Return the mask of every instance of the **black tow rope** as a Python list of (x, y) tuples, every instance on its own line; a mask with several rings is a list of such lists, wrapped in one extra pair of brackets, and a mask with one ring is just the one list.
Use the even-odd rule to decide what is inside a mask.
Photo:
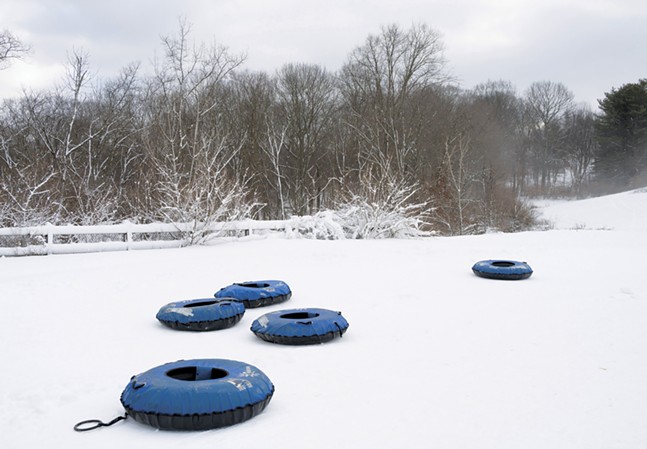
[(97, 419), (87, 420), (78, 423), (74, 426), (74, 430), (79, 432), (83, 432), (96, 429), (101, 427), (105, 427), (110, 426), (118, 422), (127, 418), (128, 414), (127, 413), (122, 416), (119, 416), (107, 423), (105, 423)]

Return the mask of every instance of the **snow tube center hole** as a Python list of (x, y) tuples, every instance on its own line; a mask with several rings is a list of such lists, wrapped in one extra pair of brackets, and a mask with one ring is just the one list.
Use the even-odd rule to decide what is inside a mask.
[(515, 265), (515, 263), (507, 261), (494, 261), (496, 262), (492, 262), (491, 266), (492, 265), (496, 267), (511, 267)]
[(280, 318), (287, 319), (309, 319), (318, 317), (319, 315), (318, 313), (310, 312), (293, 312), (295, 313), (291, 313), (280, 315)]
[(205, 300), (207, 301), (190, 303), (184, 305), (183, 308), (191, 308), (209, 306), (217, 303), (219, 301), (213, 300)]
[(265, 288), (270, 287), (270, 284), (266, 283), (261, 283), (249, 282), (251, 283), (246, 283), (236, 284), (236, 285), (249, 288)]
[(201, 368), (200, 370), (195, 366), (188, 366), (186, 367), (177, 368), (167, 372), (166, 375), (176, 380), (189, 381), (198, 381), (218, 379), (224, 378), (228, 375), (227, 371), (217, 368)]

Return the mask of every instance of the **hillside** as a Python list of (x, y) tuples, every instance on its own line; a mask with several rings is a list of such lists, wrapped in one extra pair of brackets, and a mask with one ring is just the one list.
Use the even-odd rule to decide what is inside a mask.
[(557, 201), (551, 200), (537, 201), (536, 205), (541, 213), (543, 218), (549, 220), (556, 229), (592, 229), (630, 231), (647, 231), (647, 187), (627, 192), (577, 201)]
[[(647, 446), (647, 284), (641, 257), (647, 245), (646, 191), (641, 191), (582, 201), (544, 204), (541, 209), (556, 225), (549, 231), (413, 240), (364, 240), (324, 241), (257, 238), (179, 249), (14, 258), (0, 258), (0, 281), (4, 311), (0, 316), (1, 397), (0, 426), (4, 445), (13, 449), (44, 447), (54, 449), (117, 448), (159, 449), (188, 447), (314, 449), (332, 447), (490, 449), (635, 449)], [(93, 418), (108, 421), (124, 412), (118, 398), (131, 376), (166, 362), (193, 358), (222, 358), (246, 361), (265, 371), (275, 385), (276, 392), (266, 411), (248, 422), (223, 429), (201, 432), (160, 432), (130, 419), (86, 434), (72, 431), (74, 423)], [(157, 323), (155, 315), (160, 306), (175, 300), (210, 297), (219, 288), (237, 281), (280, 278), (290, 284), (294, 296), (286, 303), (247, 311), (241, 322), (229, 329), (204, 333), (176, 332)], [(252, 321), (268, 311), (319, 306), (342, 312), (351, 325), (343, 338), (323, 345), (296, 347), (269, 344), (248, 331)], [(530, 280), (496, 281), (475, 277), (470, 268), (477, 260), (503, 258), (527, 261), (535, 271)]]

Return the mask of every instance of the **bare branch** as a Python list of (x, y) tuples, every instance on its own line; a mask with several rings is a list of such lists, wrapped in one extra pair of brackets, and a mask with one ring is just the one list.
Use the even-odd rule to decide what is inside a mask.
[(24, 43), (8, 30), (5, 29), (4, 31), (0, 32), (0, 69), (4, 69), (8, 67), (12, 60), (19, 60), (30, 51), (30, 47)]

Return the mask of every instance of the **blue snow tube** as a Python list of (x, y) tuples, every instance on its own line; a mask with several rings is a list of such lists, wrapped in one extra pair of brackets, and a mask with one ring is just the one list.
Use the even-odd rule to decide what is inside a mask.
[(206, 331), (218, 330), (228, 328), (239, 322), (245, 312), (245, 307), (240, 303), (233, 301), (219, 300), (211, 298), (197, 299), (170, 303), (162, 307), (158, 312), (156, 317), (160, 322), (169, 327), (177, 330)]
[(274, 392), (274, 386), (268, 377), (256, 367), (239, 361), (218, 359), (185, 360), (164, 364), (132, 377), (122, 394), (120, 400), (128, 415), (137, 421), (164, 430), (204, 430), (233, 425), (247, 420), (262, 412), (270, 401)]
[(291, 291), (289, 287), (285, 282), (277, 280), (263, 280), (240, 283), (236, 283), (223, 288), (213, 295), (217, 298), (224, 298), (242, 303), (247, 308), (253, 308), (271, 305), (287, 301), (291, 296)]
[(511, 280), (516, 280), (527, 279), (532, 275), (533, 271), (529, 265), (525, 262), (521, 262), (508, 260), (482, 260), (473, 265), (472, 269), (475, 274), (481, 277), (492, 279)]
[(324, 343), (342, 336), (348, 328), (349, 324), (340, 312), (316, 308), (306, 308), (302, 309), (291, 309), (272, 312), (261, 316), (252, 323), (251, 330), (258, 337), (269, 342), (290, 345), (302, 345)]

